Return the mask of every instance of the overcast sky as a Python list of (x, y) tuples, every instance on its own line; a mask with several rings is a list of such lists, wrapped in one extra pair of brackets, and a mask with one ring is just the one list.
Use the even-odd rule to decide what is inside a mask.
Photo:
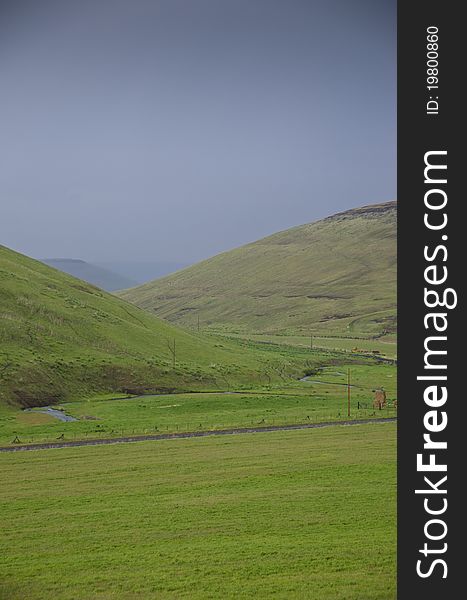
[(395, 2), (390, 0), (77, 0), (3, 0), (0, 4), (0, 243), (35, 257), (70, 257), (93, 261), (128, 260), (171, 260), (191, 262), (294, 225), (305, 223), (347, 208), (394, 199), (396, 191), (396, 66)]

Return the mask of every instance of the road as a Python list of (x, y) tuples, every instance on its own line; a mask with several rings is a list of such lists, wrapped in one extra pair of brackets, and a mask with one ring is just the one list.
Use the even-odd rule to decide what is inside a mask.
[(180, 439), (239, 434), (256, 433), (297, 430), (321, 428), (335, 426), (347, 426), (380, 423), (395, 422), (398, 418), (375, 418), (371, 419), (366, 419), (335, 421), (319, 423), (257, 427), (224, 429), (222, 430), (213, 430), (189, 432), (181, 432), (162, 434), (157, 434), (88, 440), (65, 441), (31, 444), (19, 444), (6, 447), (0, 447), (0, 452), (12, 452), (64, 448), (73, 447), (128, 443), (146, 441), (156, 441), (172, 439)]

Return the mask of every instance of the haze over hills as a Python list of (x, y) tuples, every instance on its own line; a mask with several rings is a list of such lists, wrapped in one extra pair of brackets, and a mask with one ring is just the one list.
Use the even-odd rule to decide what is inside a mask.
[[(219, 389), (226, 386), (227, 379), (237, 384), (259, 380), (265, 370), (265, 358), (259, 353), (251, 352), (234, 343), (225, 343), (181, 330), (109, 293), (0, 245), (0, 408), (8, 404), (25, 406), (40, 405), (86, 397), (97, 393), (195, 389)], [(172, 349), (175, 342), (175, 367)]]
[(188, 266), (190, 263), (186, 262), (162, 261), (115, 261), (95, 262), (97, 266), (110, 270), (133, 281), (133, 283), (123, 287), (130, 287), (130, 285), (137, 285), (145, 283), (151, 280), (165, 276)]
[(78, 259), (62, 258), (47, 258), (40, 261), (46, 264), (103, 289), (111, 292), (139, 285), (154, 279), (165, 276), (188, 266), (188, 263), (160, 261), (135, 261), (127, 262), (123, 261), (99, 262), (92, 263)]
[(48, 258), (40, 260), (45, 264), (96, 286), (107, 291), (114, 291), (137, 285), (138, 280), (123, 276), (106, 268), (79, 259), (63, 258)]
[(119, 293), (121, 297), (171, 322), (188, 327), (197, 327), (198, 317), (202, 327), (218, 331), (285, 333), (303, 333), (313, 331), (325, 334), (370, 337), (396, 332), (396, 237), (397, 205), (395, 201), (348, 210), (316, 222), (283, 231), (204, 261), (171, 275)]

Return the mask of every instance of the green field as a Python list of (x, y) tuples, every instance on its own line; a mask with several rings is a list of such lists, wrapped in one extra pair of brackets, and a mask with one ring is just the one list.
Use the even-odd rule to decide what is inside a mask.
[(219, 255), (168, 276), (129, 290), (118, 292), (120, 296), (176, 324), (189, 328), (197, 328), (199, 320), (202, 330), (249, 335), (253, 333), (306, 335), (312, 330), (323, 335), (346, 335), (350, 337), (370, 337), (396, 331), (396, 232), (397, 206), (395, 201), (351, 210), (317, 222), (293, 228)]
[[(62, 422), (52, 417), (36, 412), (12, 411), (0, 417), (0, 445), (9, 445), (17, 436), (22, 444), (53, 441), (60, 437), (66, 440), (120, 437), (126, 435), (219, 429), (227, 428), (322, 422), (347, 419), (347, 369), (351, 370), (351, 418), (393, 417), (398, 414), (393, 404), (397, 396), (395, 366), (390, 364), (343, 364), (323, 367), (305, 382), (298, 381), (233, 392), (221, 392), (173, 394), (116, 399), (104, 397), (59, 404), (58, 407), (79, 420), (72, 422)], [(388, 407), (382, 411), (373, 409), (374, 389), (383, 387), (387, 391)]]
[(395, 598), (396, 540), (396, 508), (395, 427), (392, 423), (302, 431), (264, 433), (192, 440), (173, 440), (101, 447), (49, 450), (1, 455), (2, 483), (0, 494), (4, 528), (0, 543), (0, 597), (4, 600), (62, 600), (207, 599), (230, 598), (341, 600), (391, 600)]

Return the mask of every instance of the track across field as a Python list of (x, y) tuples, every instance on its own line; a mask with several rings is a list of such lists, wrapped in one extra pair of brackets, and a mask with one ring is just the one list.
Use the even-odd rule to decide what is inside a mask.
[(161, 440), (190, 438), (225, 435), (279, 431), (310, 429), (337, 426), (346, 426), (376, 423), (396, 422), (398, 418), (390, 418), (381, 418), (348, 420), (329, 422), (303, 424), (240, 428), (186, 432), (182, 432), (163, 434), (158, 434), (87, 440), (83, 440), (30, 444), (22, 444), (6, 447), (0, 447), (0, 452), (13, 452), (31, 450), (37, 450), (85, 446), (127, 443), (146, 441), (157, 441)]

